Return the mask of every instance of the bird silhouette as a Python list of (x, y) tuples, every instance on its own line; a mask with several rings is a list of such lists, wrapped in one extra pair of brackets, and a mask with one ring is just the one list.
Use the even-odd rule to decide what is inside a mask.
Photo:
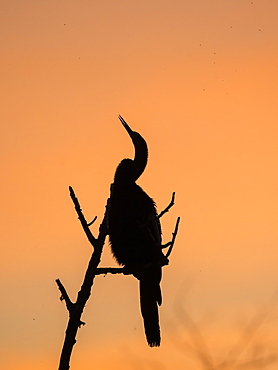
[(150, 347), (159, 346), (161, 341), (160, 334), (158, 306), (162, 304), (162, 299), (160, 287), (160, 283), (162, 275), (162, 266), (166, 258), (161, 250), (161, 228), (157, 212), (155, 203), (142, 189), (136, 182), (143, 172), (147, 164), (148, 156), (148, 151), (147, 144), (143, 137), (138, 133), (132, 130), (122, 117), (118, 116), (121, 122), (131, 139), (135, 150), (135, 154), (134, 159), (123, 159), (119, 164), (116, 170), (114, 178), (114, 182), (111, 187), (111, 192), (108, 216), (109, 235), (112, 252), (117, 262), (124, 267), (125, 271), (132, 274), (139, 280), (140, 302), (141, 312), (143, 319), (146, 338)]

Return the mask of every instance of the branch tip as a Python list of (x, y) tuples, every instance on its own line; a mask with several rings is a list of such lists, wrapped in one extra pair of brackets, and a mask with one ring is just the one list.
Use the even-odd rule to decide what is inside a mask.
[(97, 220), (97, 216), (95, 216), (93, 220), (89, 223), (86, 225), (90, 226)]
[(168, 212), (171, 207), (176, 203), (174, 203), (175, 201), (175, 192), (173, 192), (172, 195), (172, 197), (170, 202), (166, 208), (162, 211), (160, 213), (157, 217), (160, 218), (167, 212)]
[(174, 231), (172, 234), (172, 239), (171, 244), (166, 254), (167, 259), (170, 255), (172, 251), (175, 241), (178, 231), (178, 229), (180, 221), (180, 217), (178, 217), (176, 223)]
[(79, 326), (77, 327), (81, 328), (81, 327), (86, 325), (86, 323), (80, 320)]

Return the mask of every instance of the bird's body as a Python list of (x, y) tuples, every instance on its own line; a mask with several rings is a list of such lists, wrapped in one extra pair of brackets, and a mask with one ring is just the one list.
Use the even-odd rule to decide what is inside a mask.
[(160, 288), (161, 274), (161, 263), (165, 257), (161, 250), (161, 228), (154, 201), (138, 186), (135, 182), (144, 170), (147, 162), (147, 146), (145, 140), (137, 133), (131, 130), (122, 118), (120, 118), (124, 126), (127, 130), (132, 140), (135, 147), (135, 156), (134, 160), (128, 159), (124, 159), (119, 165), (116, 171), (114, 181), (112, 185), (108, 215), (109, 233), (112, 252), (119, 264), (124, 266), (126, 270), (134, 275), (140, 281), (140, 296), (141, 312), (143, 317), (146, 336), (149, 346), (160, 346), (160, 336), (158, 308), (162, 301)]
[(138, 185), (134, 183), (130, 186), (126, 187), (118, 186), (114, 183), (110, 203), (110, 215), (109, 219), (114, 221), (109, 223), (110, 239), (112, 247), (112, 251), (119, 264), (129, 266), (138, 264), (139, 266), (155, 261), (158, 253), (162, 251), (158, 248), (161, 244), (161, 230), (154, 202)]

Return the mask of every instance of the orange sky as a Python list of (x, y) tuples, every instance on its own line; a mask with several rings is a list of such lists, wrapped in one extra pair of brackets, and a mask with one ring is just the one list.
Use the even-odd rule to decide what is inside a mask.
[[(277, 289), (278, 193), (278, 105), (278, 47), (278, 5), (275, 0), (191, 1), (120, 0), (88, 1), (25, 1), (3, 0), (0, 5), (1, 123), (1, 272), (1, 346), (0, 367), (9, 370), (49, 370), (57, 367), (68, 313), (60, 301), (55, 279), (60, 278), (74, 300), (92, 251), (79, 224), (68, 194), (68, 185), (73, 186), (89, 221), (96, 215), (101, 219), (115, 168), (123, 157), (133, 157), (133, 147), (117, 118), (120, 113), (131, 126), (145, 137), (149, 146), (149, 164), (139, 183), (155, 200), (160, 211), (169, 203), (172, 191), (176, 191), (176, 206), (162, 219), (164, 240), (169, 241), (177, 215), (181, 217), (180, 230), (169, 267), (165, 267), (162, 286), (164, 303), (161, 309), (162, 347), (150, 350), (145, 343), (138, 305), (137, 281), (131, 277), (114, 276), (98, 277), (83, 317), (87, 324), (79, 333), (73, 356), (71, 369), (171, 369), (204, 369), (187, 348), (191, 333), (176, 309), (181, 304), (204, 335), (214, 358), (224, 358), (239, 334), (259, 308), (267, 302)], [(260, 345), (266, 353), (277, 353), (277, 307), (271, 302), (272, 311), (261, 326), (241, 361), (250, 359), (252, 350)], [(114, 264), (107, 245), (101, 263), (106, 266)], [(277, 369), (277, 363), (269, 364), (268, 369)], [(179, 335), (185, 338), (181, 348)]]

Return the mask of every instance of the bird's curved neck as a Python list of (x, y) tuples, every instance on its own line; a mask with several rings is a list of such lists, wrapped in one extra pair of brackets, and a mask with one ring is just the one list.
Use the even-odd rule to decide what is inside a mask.
[(146, 167), (148, 159), (148, 150), (146, 141), (138, 133), (138, 140), (136, 140), (136, 142), (133, 141), (135, 152), (133, 163), (134, 163), (134, 171), (135, 181), (139, 178), (144, 171)]
[(134, 145), (135, 151), (134, 159), (123, 159), (118, 166), (115, 173), (114, 182), (115, 186), (130, 186), (133, 182), (134, 184), (144, 171), (147, 164), (148, 156), (148, 150), (147, 145), (144, 139), (136, 132), (136, 137), (132, 138), (132, 140)]

